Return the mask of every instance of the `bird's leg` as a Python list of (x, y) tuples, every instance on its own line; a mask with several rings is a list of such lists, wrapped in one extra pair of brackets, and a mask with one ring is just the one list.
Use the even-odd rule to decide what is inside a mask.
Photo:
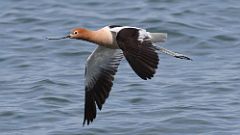
[(159, 50), (159, 51), (174, 57), (176, 58), (188, 60), (193, 60), (191, 58), (187, 57), (187, 56), (180, 53), (174, 52), (165, 48), (160, 47), (156, 49)]

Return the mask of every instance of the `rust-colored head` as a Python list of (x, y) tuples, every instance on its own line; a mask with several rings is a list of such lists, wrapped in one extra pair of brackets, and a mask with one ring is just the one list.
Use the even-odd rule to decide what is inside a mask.
[(86, 39), (89, 35), (90, 34), (89, 30), (82, 28), (76, 28), (72, 30), (71, 29), (70, 36), (69, 34), (70, 38), (77, 39)]
[(72, 30), (71, 30), (70, 34), (63, 37), (55, 38), (46, 38), (49, 40), (59, 40), (68, 38), (75, 39), (79, 39), (84, 40), (91, 41), (91, 38), (93, 38), (94, 32), (83, 28), (76, 28)]

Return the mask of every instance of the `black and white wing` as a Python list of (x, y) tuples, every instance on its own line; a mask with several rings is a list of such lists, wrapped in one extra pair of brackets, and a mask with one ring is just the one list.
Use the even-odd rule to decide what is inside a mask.
[(103, 103), (104, 105), (106, 99), (108, 98), (111, 88), (113, 84), (114, 76), (117, 71), (118, 66), (120, 62), (123, 57), (122, 52), (120, 49), (111, 49), (100, 46), (95, 49), (95, 50), (88, 58), (86, 67), (85, 72), (85, 108), (83, 126), (87, 121), (87, 125), (95, 119), (97, 113), (96, 106), (96, 104), (101, 111), (102, 108)]
[(116, 40), (119, 47), (123, 52), (124, 55), (132, 68), (139, 77), (145, 80), (147, 79), (151, 79), (155, 73), (159, 62), (159, 59), (156, 47), (153, 46), (151, 39), (151, 37), (148, 32), (147, 32), (143, 29), (136, 28), (132, 27), (123, 27), (122, 29), (118, 28), (119, 29), (115, 28), (116, 31), (118, 31), (116, 36)]

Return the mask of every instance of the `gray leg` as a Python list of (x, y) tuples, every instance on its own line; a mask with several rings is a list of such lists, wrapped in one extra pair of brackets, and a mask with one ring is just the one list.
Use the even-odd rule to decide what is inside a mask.
[(167, 49), (161, 47), (156, 49), (160, 50), (159, 51), (174, 57), (176, 58), (188, 60), (193, 60), (191, 58), (187, 57), (187, 56), (180, 53), (177, 53)]

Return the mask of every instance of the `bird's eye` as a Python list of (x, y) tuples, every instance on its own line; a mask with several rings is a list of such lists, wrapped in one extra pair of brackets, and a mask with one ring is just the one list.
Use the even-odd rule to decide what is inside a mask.
[(77, 32), (76, 30), (74, 33), (75, 35), (79, 33)]

